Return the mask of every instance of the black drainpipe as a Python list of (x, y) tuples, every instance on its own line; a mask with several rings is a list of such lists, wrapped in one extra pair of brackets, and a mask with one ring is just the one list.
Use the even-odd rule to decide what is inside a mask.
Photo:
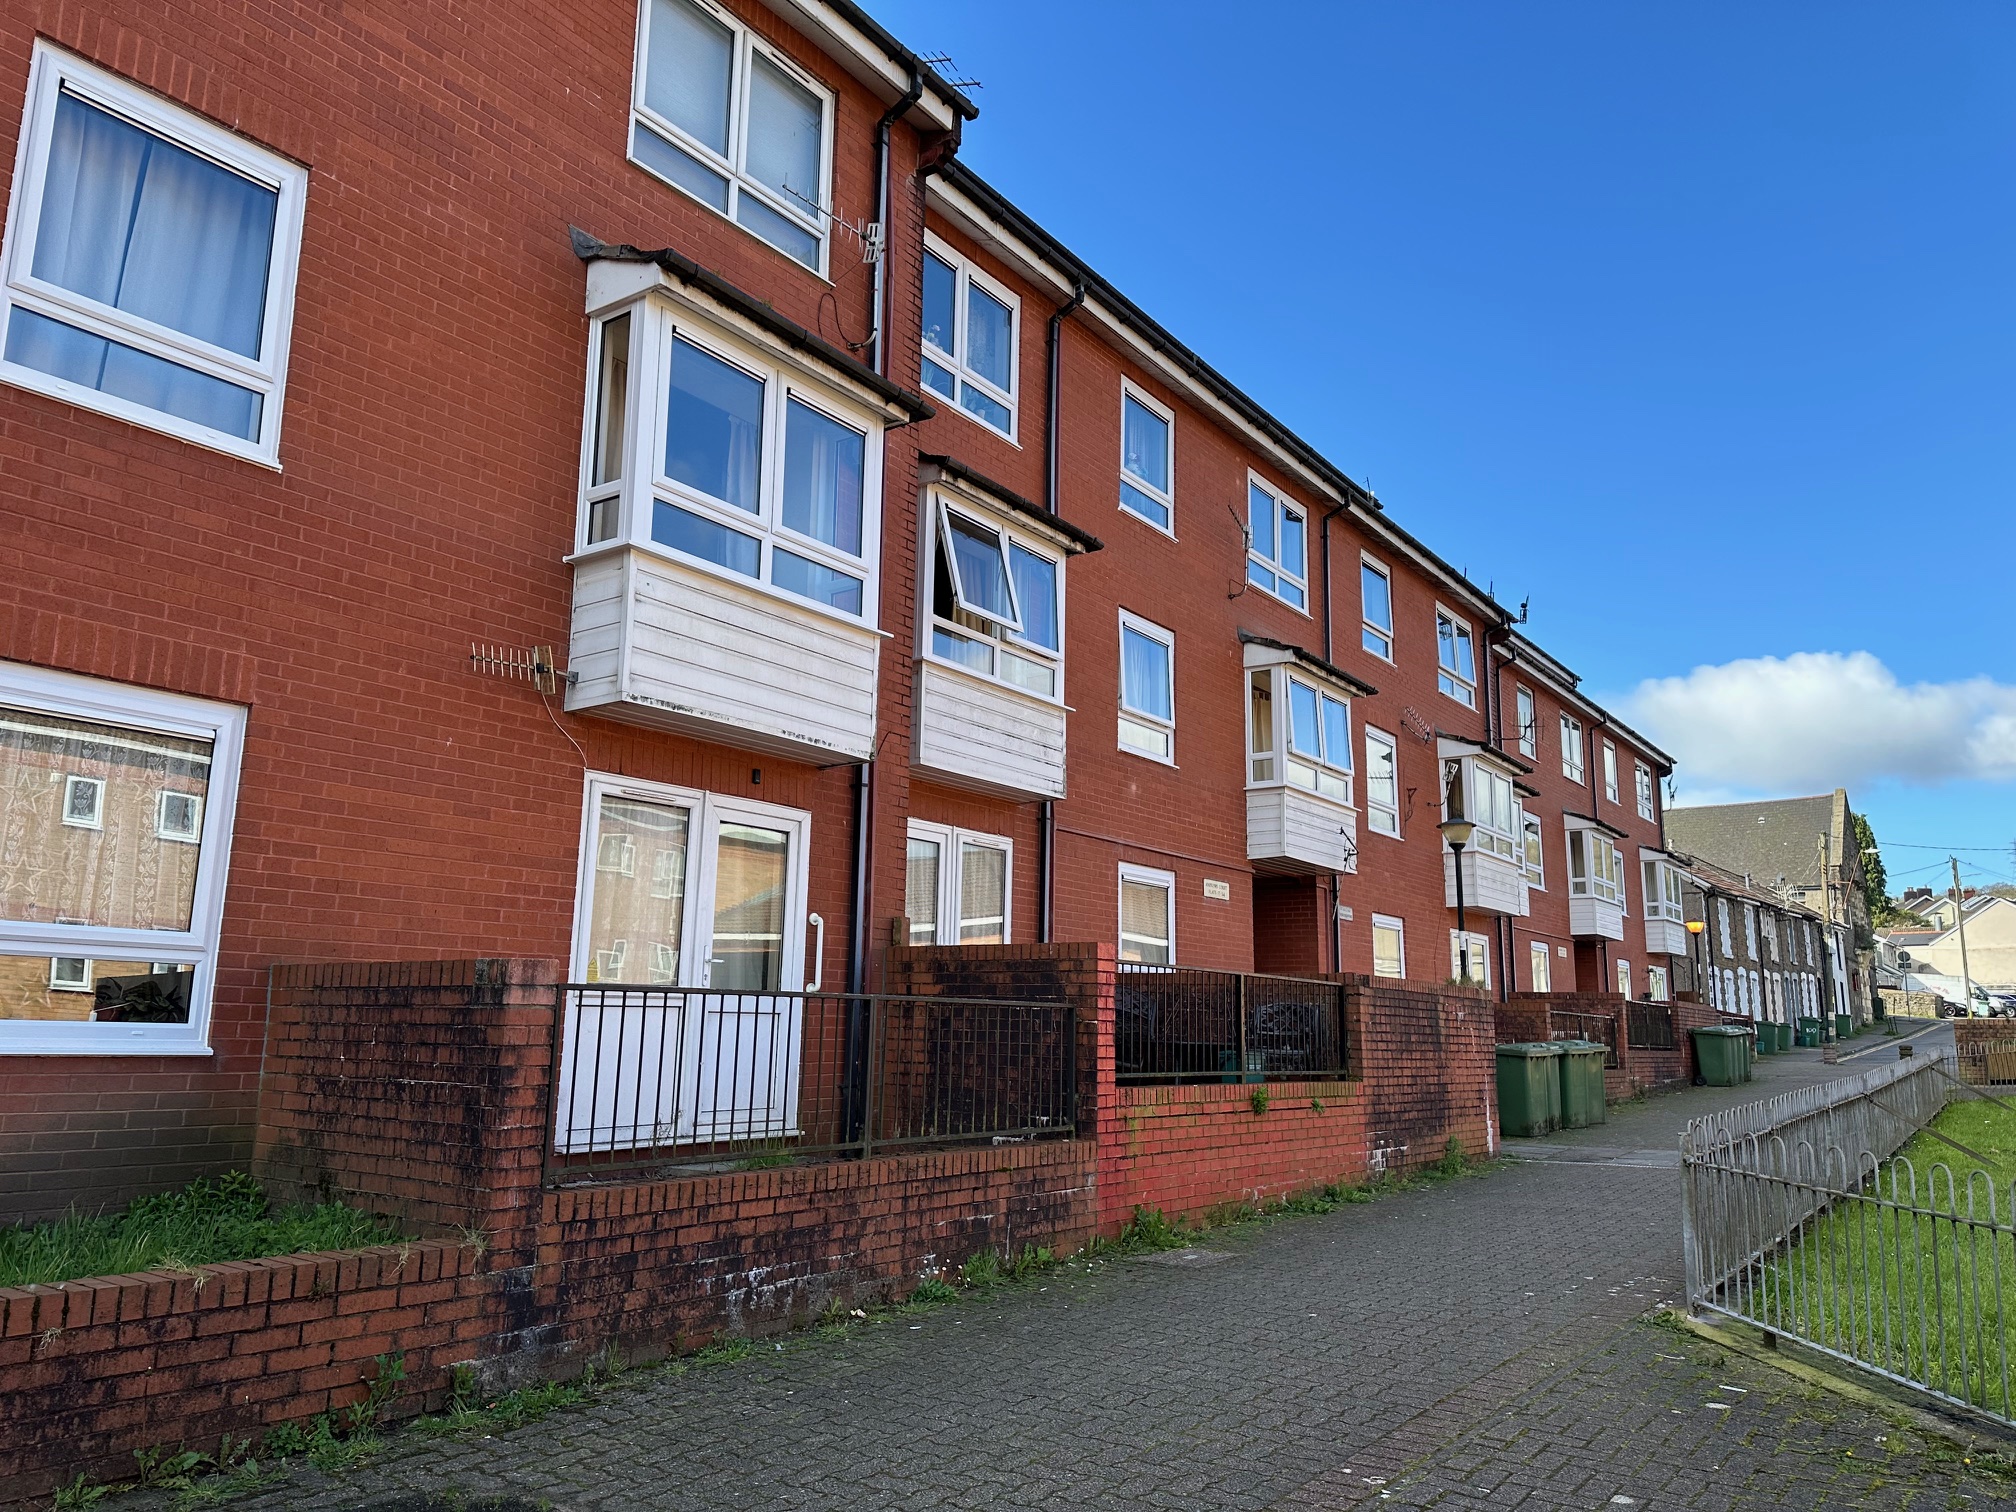
[[(1053, 312), (1048, 322), (1045, 436), (1045, 507), (1054, 516), (1060, 513), (1059, 457), (1061, 374), (1061, 334), (1063, 322), (1083, 304), (1086, 294), (1083, 283), (1075, 283), (1071, 297)], [(1054, 930), (1054, 864), (1056, 825), (1054, 801), (1045, 799), (1041, 805), (1039, 831), (1039, 943), (1052, 943)]]
[(908, 69), (909, 84), (905, 94), (880, 117), (876, 125), (874, 163), (878, 222), (881, 228), (881, 253), (875, 271), (873, 293), (871, 366), (880, 376), (887, 377), (887, 346), (885, 330), (889, 265), (891, 199), (889, 170), (891, 126), (921, 98), (925, 85), (921, 73), (912, 65)]
[[(1326, 511), (1320, 523), (1320, 554), (1323, 580), (1322, 601), (1324, 660), (1334, 665), (1334, 631), (1330, 537), (1330, 525), (1333, 518), (1344, 509), (1344, 505), (1336, 505)], [(1332, 872), (1330, 908), (1331, 916), (1332, 971), (1341, 974), (1343, 941), (1341, 890), (1341, 873)]]

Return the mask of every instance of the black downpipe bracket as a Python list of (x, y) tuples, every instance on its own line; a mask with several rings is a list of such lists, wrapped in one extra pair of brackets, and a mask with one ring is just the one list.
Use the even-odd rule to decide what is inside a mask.
[[(1070, 298), (1053, 312), (1048, 322), (1045, 431), (1045, 507), (1052, 516), (1059, 514), (1060, 494), (1059, 472), (1061, 369), (1061, 334), (1063, 322), (1083, 304), (1086, 294), (1083, 283), (1077, 283)], [(1045, 799), (1041, 804), (1039, 826), (1039, 943), (1053, 943), (1056, 823), (1054, 801)]]

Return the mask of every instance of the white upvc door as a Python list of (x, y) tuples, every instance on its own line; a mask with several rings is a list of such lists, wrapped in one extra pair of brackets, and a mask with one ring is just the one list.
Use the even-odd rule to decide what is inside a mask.
[(572, 979), (593, 988), (715, 988), (734, 996), (650, 992), (577, 992), (569, 1005), (556, 1115), (558, 1148), (564, 1152), (792, 1137), (796, 1133), (803, 1023), (804, 982), (808, 816), (802, 811), (612, 777), (589, 777)]

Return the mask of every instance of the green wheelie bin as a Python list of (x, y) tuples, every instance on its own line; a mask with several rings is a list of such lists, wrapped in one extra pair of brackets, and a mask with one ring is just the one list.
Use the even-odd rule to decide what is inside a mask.
[(1821, 1034), (1821, 1021), (1816, 1017), (1802, 1017), (1799, 1021), (1797, 1029), (1797, 1044), (1803, 1048), (1814, 1048), (1820, 1044)]
[(1756, 1055), (1776, 1054), (1778, 1048), (1775, 1031), (1775, 1025), (1767, 1021), (1759, 1021), (1754, 1026)]
[(1852, 1037), (1854, 1030), (1852, 1015), (1848, 1014), (1835, 1014), (1835, 1031), (1837, 1040), (1844, 1040)]
[(1561, 1124), (1561, 1079), (1556, 1063), (1561, 1057), (1561, 1046), (1554, 1043), (1502, 1043), (1496, 1046), (1496, 1081), (1502, 1133), (1514, 1137), (1536, 1137), (1555, 1131)]
[(1604, 1071), (1607, 1048), (1603, 1043), (1583, 1040), (1556, 1041), (1559, 1050), (1561, 1126), (1570, 1129), (1605, 1123), (1607, 1116), (1607, 1101)]
[(1713, 1086), (1735, 1086), (1749, 1079), (1749, 1031), (1734, 1025), (1694, 1027), (1691, 1031), (1700, 1077), (1705, 1084)]

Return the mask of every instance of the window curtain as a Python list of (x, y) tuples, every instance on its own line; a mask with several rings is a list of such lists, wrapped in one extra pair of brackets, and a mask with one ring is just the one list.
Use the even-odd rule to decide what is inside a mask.
[(1173, 719), (1169, 669), (1169, 648), (1161, 642), (1130, 628), (1123, 630), (1123, 698), (1130, 708), (1165, 721)]
[(941, 847), (939, 842), (912, 838), (908, 842), (906, 868), (906, 913), (909, 919), (909, 942), (912, 946), (935, 944), (937, 932)]
[(647, 107), (725, 158), (728, 147), (730, 86), (733, 56), (733, 33), (683, 0), (654, 0), (651, 11), (644, 100)]
[(250, 358), (258, 358), (278, 193), (173, 145), (67, 93), (58, 102), (33, 267), (34, 276), (116, 309)]
[(995, 847), (961, 844), (960, 943), (992, 944), (1004, 942), (1005, 900), (1007, 876), (1007, 852)]
[(788, 404), (783, 515), (784, 525), (858, 558), (862, 551), (865, 444), (862, 435), (794, 399)]
[(675, 339), (671, 367), (666, 446), (666, 473), (670, 477), (709, 496), (752, 513), (759, 513), (764, 383), (682, 339)]

